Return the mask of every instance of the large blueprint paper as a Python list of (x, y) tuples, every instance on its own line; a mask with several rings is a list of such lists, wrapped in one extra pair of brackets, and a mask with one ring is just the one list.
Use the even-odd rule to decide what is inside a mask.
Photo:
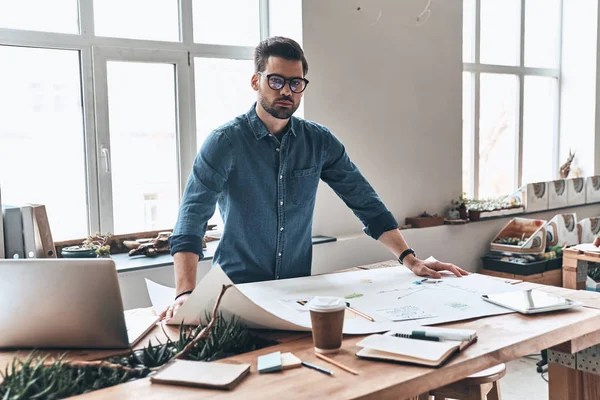
[[(225, 292), (218, 310), (227, 318), (236, 317), (249, 328), (264, 329), (293, 330), (310, 331), (310, 324), (300, 325), (294, 322), (293, 315), (282, 318), (265, 310), (244, 295), (231, 281), (218, 265), (214, 265), (203, 278), (183, 305), (167, 324), (178, 325), (182, 323), (196, 325), (200, 322), (206, 322), (206, 317), (210, 315), (223, 285), (234, 285)], [(151, 300), (156, 312), (163, 310), (171, 303), (175, 295), (174, 289), (163, 286), (147, 280), (147, 286)]]
[[(391, 330), (402, 324), (430, 325), (492, 315), (506, 314), (512, 311), (481, 300), (481, 295), (520, 290), (519, 288), (497, 279), (476, 274), (458, 278), (452, 275), (446, 275), (440, 280), (423, 280), (404, 268), (378, 269), (236, 285), (227, 291), (219, 308), (227, 315), (235, 315), (250, 327), (257, 328), (291, 330), (310, 330), (310, 315), (304, 304), (314, 296), (336, 296), (346, 298), (351, 307), (373, 318), (375, 323), (348, 311), (344, 324), (344, 334), (367, 334)], [(232, 283), (219, 266), (214, 266), (201, 281), (192, 294), (170, 323), (179, 324), (183, 320), (187, 323), (196, 323), (210, 313), (223, 284)]]

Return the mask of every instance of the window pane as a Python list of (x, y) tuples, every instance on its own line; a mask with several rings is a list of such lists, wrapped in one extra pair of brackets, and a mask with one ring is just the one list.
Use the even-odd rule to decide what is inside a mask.
[(463, 0), (463, 62), (475, 62), (474, 46), (475, 38), (476, 13), (475, 0)]
[(86, 202), (86, 168), (84, 152), (84, 138), (81, 95), (79, 53), (75, 51), (41, 49), (0, 46), (0, 59), (11, 61), (0, 64), (0, 160), (0, 184), (3, 204), (39, 203), (46, 206), (54, 241), (86, 237), (88, 233)]
[(257, 45), (260, 39), (260, 31), (259, 0), (193, 0), (194, 42), (201, 43), (231, 45), (253, 46)]
[(463, 113), (462, 117), (463, 129), (463, 134), (462, 179), (462, 184), (463, 190), (470, 198), (474, 194), (471, 192), (472, 170), (473, 148), (472, 150), (473, 140), (473, 121), (474, 117), (473, 110), (474, 96), (473, 87), (474, 73), (463, 72)]
[(515, 176), (516, 166), (518, 87), (518, 81), (516, 76), (503, 74), (481, 74), (480, 81), (480, 103), (479, 184), (479, 198), (495, 197), (512, 193), (516, 188)]
[(255, 101), (257, 97), (256, 93), (252, 88), (250, 82), (254, 69), (252, 60), (238, 60), (207, 58), (195, 58), (196, 119), (198, 149), (211, 131), (238, 116), (247, 112)]
[(290, 38), (302, 45), (302, 0), (269, 0), (269, 32), (270, 36), (282, 36)]
[(177, 0), (94, 0), (95, 35), (99, 36), (164, 41), (179, 41), (179, 13)]
[(108, 62), (107, 69), (110, 141), (111, 151), (114, 227), (115, 233), (129, 233), (152, 230), (171, 229), (175, 223), (179, 204), (178, 173), (176, 140), (177, 114), (176, 107), (175, 66), (170, 64), (161, 64), (122, 62)]
[[(254, 70), (253, 61), (249, 60), (237, 60), (206, 58), (195, 58), (196, 111), (197, 142), (198, 150), (211, 131), (241, 114), (246, 113), (256, 100), (257, 96), (249, 83)], [(209, 220), (208, 224), (217, 224), (219, 228), (224, 226), (217, 207), (213, 217)]]
[(520, 0), (481, 0), (480, 37), (480, 62), (486, 64), (511, 65), (519, 65), (520, 19), (521, 4)]
[(561, 24), (560, 17), (561, 0), (526, 0), (525, 5), (525, 66), (530, 67), (557, 67), (559, 59), (558, 52), (560, 28)]
[(18, 29), (49, 32), (79, 34), (78, 8), (78, 0), (6, 0), (0, 2), (0, 28)]
[(526, 76), (524, 86), (523, 145), (523, 184), (550, 180), (554, 179), (552, 160), (553, 162), (555, 124), (557, 92), (557, 83), (555, 78)]

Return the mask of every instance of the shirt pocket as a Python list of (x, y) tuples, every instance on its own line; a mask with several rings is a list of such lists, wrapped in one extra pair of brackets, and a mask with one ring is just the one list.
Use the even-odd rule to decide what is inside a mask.
[(298, 205), (313, 204), (316, 196), (316, 192), (319, 181), (319, 171), (318, 167), (314, 166), (309, 168), (293, 170), (292, 173), (292, 199), (294, 204)]

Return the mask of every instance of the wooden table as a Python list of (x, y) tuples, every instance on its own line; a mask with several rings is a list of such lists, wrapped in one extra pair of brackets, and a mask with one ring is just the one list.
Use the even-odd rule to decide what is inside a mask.
[(562, 273), (563, 287), (571, 289), (585, 290), (586, 286), (587, 273), (589, 268), (593, 268), (600, 267), (600, 253), (592, 252), (585, 252), (573, 249), (565, 249), (563, 252), (563, 262)]
[[(148, 378), (93, 392), (79, 397), (89, 400), (101, 399), (228, 398), (258, 399), (277, 398), (291, 399), (298, 398), (321, 398), (354, 399), (360, 398), (393, 399), (411, 398), (456, 381), (489, 367), (553, 347), (558, 355), (575, 353), (574, 358), (581, 350), (600, 343), (600, 294), (591, 292), (578, 292), (562, 288), (544, 286), (531, 283), (521, 283), (517, 286), (525, 289), (535, 287), (581, 300), (586, 306), (573, 310), (529, 316), (514, 313), (447, 324), (443, 326), (474, 329), (478, 332), (479, 340), (463, 352), (456, 355), (444, 366), (437, 369), (401, 364), (370, 361), (355, 357), (359, 336), (345, 336), (342, 351), (333, 358), (360, 372), (359, 377), (349, 374), (316, 358), (313, 352), (311, 337), (305, 333), (279, 332), (282, 344), (216, 362), (247, 363), (252, 364), (251, 373), (233, 391), (220, 391), (151, 384)], [(550, 399), (600, 399), (600, 376), (552, 362), (549, 369)], [(291, 351), (303, 360), (324, 366), (335, 371), (335, 376), (331, 377), (306, 368), (299, 368), (278, 373), (258, 374), (256, 370), (256, 357), (278, 350), (284, 352)], [(108, 356), (107, 352), (73, 353), (80, 359), (95, 359)], [(161, 332), (158, 326), (147, 338)], [(14, 353), (0, 358), (6, 361), (13, 357)]]

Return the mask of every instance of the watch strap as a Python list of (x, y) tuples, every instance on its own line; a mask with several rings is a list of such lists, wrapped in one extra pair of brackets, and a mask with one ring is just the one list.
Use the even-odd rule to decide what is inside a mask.
[(398, 260), (402, 265), (404, 264), (403, 262), (404, 258), (410, 254), (411, 254), (414, 256), (416, 256), (415, 252), (412, 248), (408, 248), (401, 253), (398, 259)]

